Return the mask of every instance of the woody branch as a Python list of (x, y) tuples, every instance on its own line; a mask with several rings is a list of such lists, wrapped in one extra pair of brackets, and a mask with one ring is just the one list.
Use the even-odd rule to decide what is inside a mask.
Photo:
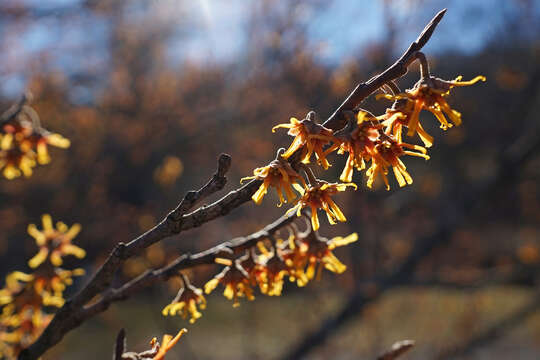
[[(420, 238), (408, 257), (391, 273), (374, 280), (378, 291), (371, 294), (365, 294), (360, 287), (354, 292), (347, 303), (335, 314), (327, 318), (318, 329), (308, 334), (294, 347), (281, 357), (281, 359), (298, 359), (303, 357), (316, 347), (321, 345), (339, 328), (353, 319), (364, 310), (366, 306), (375, 302), (389, 290), (404, 285), (416, 285), (413, 276), (418, 266), (433, 250), (449, 243), (454, 229), (465, 222), (478, 207), (493, 194), (494, 190), (515, 180), (519, 170), (532, 156), (540, 151), (540, 136), (535, 129), (531, 129), (501, 152), (500, 156), (502, 163), (497, 174), (484, 187), (482, 191), (470, 191), (463, 196), (463, 200), (455, 204), (448, 204), (444, 209), (445, 213), (440, 216), (440, 221), (436, 229), (432, 233)], [(527, 112), (530, 107), (527, 103), (536, 98), (540, 90), (537, 85), (540, 80), (540, 70), (533, 76), (529, 86), (524, 93), (530, 94), (529, 97), (523, 97), (521, 106), (516, 107), (516, 116), (520, 118), (536, 116)]]
[[(222, 155), (218, 164), (218, 170), (207, 185), (196, 192), (190, 191), (174, 210), (155, 227), (128, 243), (119, 243), (113, 250), (105, 262), (86, 286), (61, 308), (36, 342), (20, 353), (19, 359), (36, 359), (61, 340), (65, 334), (82, 323), (85, 318), (80, 316), (87, 310), (83, 307), (95, 297), (108, 289), (115, 274), (125, 260), (138, 254), (147, 247), (168, 237), (201, 225), (224, 215), (250, 200), (261, 184), (261, 180), (253, 180), (210, 205), (200, 207), (196, 210), (188, 213), (195, 204), (211, 194), (223, 189), (226, 181), (225, 175), (230, 165), (230, 156)], [(379, 88), (406, 74), (408, 68), (418, 57), (418, 53), (430, 38), (446, 11), (445, 9), (437, 14), (424, 29), (419, 36), (396, 62), (379, 75), (364, 83), (359, 83), (346, 99), (322, 125), (336, 132), (346, 125), (346, 113), (356, 109), (362, 101)]]

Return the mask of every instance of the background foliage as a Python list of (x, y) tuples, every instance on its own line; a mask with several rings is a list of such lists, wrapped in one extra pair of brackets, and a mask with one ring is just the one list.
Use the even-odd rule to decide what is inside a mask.
[[(71, 139), (69, 151), (52, 150), (52, 164), (38, 168), (30, 179), (0, 182), (0, 268), (3, 274), (13, 270), (34, 254), (33, 240), (25, 233), (27, 223), (36, 223), (45, 211), (69, 224), (79, 222), (83, 228), (77, 243), (88, 251), (84, 266), (90, 274), (116, 242), (128, 240), (150, 227), (177, 203), (181, 194), (206, 180), (219, 153), (226, 152), (234, 158), (228, 188), (274, 157), (275, 144), (288, 145), (287, 135), (270, 133), (271, 127), (314, 108), (324, 119), (357, 83), (388, 66), (441, 5), (440, 1), (380, 1), (366, 6), (353, 2), (259, 2), (249, 6), (233, 1), (227, 7), (214, 1), (63, 1), (42, 4), (37, 1), (4, 1), (0, 6), (0, 80), (0, 106), (5, 110), (26, 88), (34, 93), (34, 107), (48, 128)], [(442, 135), (435, 122), (427, 130), (437, 142), (429, 163), (414, 159), (407, 162), (415, 181), (411, 187), (385, 192), (381, 186), (337, 197), (350, 222), (322, 230), (325, 236), (359, 232), (360, 241), (337, 254), (350, 269), (339, 278), (326, 274), (321, 282), (300, 290), (290, 286), (285, 297), (259, 299), (233, 310), (222, 298), (216, 298), (175, 350), (183, 359), (276, 358), (320, 324), (321, 319), (337, 310), (358, 286), (369, 290), (374, 277), (388, 272), (408, 256), (414, 242), (440, 224), (440, 214), (451, 214), (460, 198), (481, 191), (503, 165), (501, 153), (520, 136), (538, 132), (540, 45), (538, 41), (540, 10), (535, 1), (504, 1), (495, 6), (451, 1), (448, 13), (425, 50), (435, 74), (443, 78), (487, 76), (488, 84), (457, 90), (450, 100), (463, 115), (464, 124)], [(436, 354), (467, 339), (471, 330), (480, 331), (524, 302), (535, 290), (540, 259), (539, 156), (533, 156), (517, 173), (505, 174), (506, 180), (480, 199), (464, 225), (452, 230), (450, 245), (435, 250), (417, 271), (418, 283), (392, 290), (345, 327), (337, 330), (331, 340), (312, 354), (313, 358), (356, 358), (378, 354), (396, 339), (413, 338), (419, 343), (413, 357)], [(178, 284), (170, 283), (116, 306), (71, 334), (45, 358), (93, 359), (109, 356), (117, 329), (127, 327), (131, 347), (141, 347), (151, 333), (173, 332), (186, 325), (178, 318), (163, 318), (159, 312), (176, 292)], [(149, 249), (144, 259), (129, 262), (123, 271), (129, 277), (180, 253), (198, 251), (228, 239), (253, 232), (281, 214), (274, 194), (259, 207), (250, 203), (176, 241), (172, 239)], [(510, 355), (533, 359), (540, 349), (540, 317), (534, 316), (511, 333), (475, 354), (504, 359)], [(216, 270), (209, 267), (192, 279), (198, 286)], [(508, 281), (484, 281), (502, 279), (518, 270), (525, 274)], [(415, 74), (400, 81), (403, 87), (412, 85)], [(330, 171), (338, 178), (343, 164), (337, 163)], [(370, 109), (384, 110), (384, 104), (370, 103)]]

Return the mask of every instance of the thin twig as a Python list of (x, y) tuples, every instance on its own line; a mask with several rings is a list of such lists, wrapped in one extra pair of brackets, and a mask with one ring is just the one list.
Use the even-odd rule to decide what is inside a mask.
[(116, 339), (115, 346), (113, 354), (113, 360), (122, 360), (122, 356), (124, 353), (126, 349), (127, 344), (126, 339), (125, 329), (122, 328), (119, 332)]
[(166, 266), (159, 269), (148, 271), (118, 288), (107, 291), (101, 299), (95, 303), (88, 306), (81, 312), (79, 321), (83, 321), (99, 313), (104, 311), (114, 302), (125, 300), (131, 295), (138, 292), (142, 289), (158, 282), (166, 280), (177, 275), (179, 271), (202, 265), (214, 264), (216, 258), (230, 256), (232, 253), (237, 254), (241, 254), (247, 249), (251, 248), (258, 242), (274, 235), (277, 231), (290, 224), (297, 218), (296, 214), (284, 215), (264, 228), (254, 233), (244, 237), (238, 237), (218, 245), (205, 251), (194, 254), (185, 254), (179, 257)]
[(27, 104), (31, 101), (32, 97), (31, 93), (26, 93), (21, 96), (21, 97), (18, 102), (14, 104), (9, 108), (1, 115), (0, 116), (0, 124), (3, 124), (12, 120), (16, 118), (23, 110)]

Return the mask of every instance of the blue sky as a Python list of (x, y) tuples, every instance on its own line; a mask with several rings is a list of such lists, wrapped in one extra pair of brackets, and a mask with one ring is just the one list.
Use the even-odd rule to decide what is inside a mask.
[[(187, 59), (200, 63), (233, 62), (243, 55), (247, 38), (246, 27), (249, 15), (246, 4), (253, 4), (245, 0), (196, 0), (180, 2), (176, 0), (147, 0), (144, 10), (134, 6), (129, 15), (130, 21), (141, 24), (141, 31), (145, 30), (145, 21), (150, 10), (155, 20), (183, 30), (168, 48), (169, 61), (174, 64)], [(422, 0), (392, 0), (391, 9), (400, 27), (396, 51), (401, 52), (418, 34), (421, 29), (438, 10), (447, 7), (448, 12), (436, 32), (433, 39), (424, 49), (429, 53), (437, 53), (449, 50), (472, 53), (479, 50), (496, 33), (501, 31), (509, 16), (528, 11), (531, 23), (540, 19), (540, 1), (531, 1), (531, 8), (524, 8), (523, 1), (507, 0)], [(42, 52), (49, 52), (51, 67), (69, 73), (75, 73), (85, 68), (98, 68), (107, 62), (108, 27), (106, 20), (95, 15), (84, 14), (67, 24), (62, 17), (47, 16), (25, 27), (16, 46), (8, 46), (7, 58), (11, 60), (13, 71), (0, 72), (3, 92), (10, 95), (19, 94), (24, 89), (28, 71), (24, 62), (19, 60), (38, 57)], [(330, 64), (338, 63), (352, 54), (358, 54), (362, 47), (375, 42), (384, 36), (385, 14), (382, 0), (334, 0), (320, 12), (310, 1), (301, 2), (294, 14), (297, 21), (306, 25), (309, 43), (322, 50), (317, 55), (321, 61)], [(50, 11), (55, 9), (75, 6), (82, 0), (24, 0), (25, 3), (40, 11)], [(21, 0), (5, 0), (14, 3)]]
[[(448, 11), (436, 33), (436, 40), (428, 44), (425, 50), (439, 52), (449, 50), (473, 53), (477, 51), (498, 31), (502, 31), (507, 16), (524, 10), (516, 0), (454, 0), (448, 1), (436, 0), (426, 1), (394, 0), (391, 5), (392, 13), (398, 15), (397, 20), (405, 27), (399, 39), (405, 46), (418, 35), (419, 31), (439, 9), (447, 7)], [(301, 5), (298, 14), (298, 21), (307, 23), (310, 42), (324, 44), (323, 59), (332, 62), (336, 62), (352, 50), (380, 39), (385, 23), (384, 18), (383, 1), (377, 0), (365, 1), (335, 0), (320, 14), (308, 5)], [(199, 30), (185, 45), (189, 56), (202, 59), (210, 57), (225, 60), (233, 59), (243, 50), (244, 30), (246, 15), (243, 6), (246, 2), (239, 0), (222, 1), (218, 0), (194, 0), (189, 9), (189, 16), (196, 20), (194, 24)], [(540, 2), (533, 1), (532, 19), (538, 19), (540, 15)]]

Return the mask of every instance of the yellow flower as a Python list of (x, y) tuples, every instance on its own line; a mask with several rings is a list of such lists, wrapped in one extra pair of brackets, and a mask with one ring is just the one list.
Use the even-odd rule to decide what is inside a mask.
[(63, 306), (65, 300), (63, 296), (63, 293), (66, 287), (73, 284), (73, 277), (78, 276), (83, 276), (85, 273), (84, 269), (78, 268), (73, 270), (69, 270), (58, 268), (50, 268), (46, 269), (43, 269), (43, 273), (39, 273), (34, 274), (35, 278), (33, 284), (34, 292), (40, 296), (41, 296), (43, 305), (50, 306), (59, 307)]
[[(299, 246), (295, 246), (294, 248), (290, 248), (281, 252), (281, 256), (283, 260), (287, 266), (288, 270), (289, 281), (296, 282), (299, 287), (305, 286), (309, 281), (305, 274), (304, 270), (305, 264), (305, 249), (303, 249), (303, 245), (299, 244)], [(292, 241), (296, 242), (296, 239)]]
[(286, 159), (298, 150), (302, 149), (301, 157), (300, 158), (303, 163), (309, 163), (313, 153), (315, 153), (318, 163), (326, 169), (330, 166), (323, 149), (324, 146), (330, 144), (334, 139), (332, 135), (333, 133), (331, 129), (328, 129), (314, 121), (314, 113), (311, 112), (306, 119), (300, 121), (292, 116), (289, 124), (280, 124), (273, 127), (272, 132), (279, 128), (289, 128), (288, 134), (295, 137), (292, 143), (285, 153), (282, 156)]
[[(269, 187), (273, 187), (275, 188), (280, 200), (279, 207), (285, 202), (294, 200), (296, 197), (292, 189), (292, 184), (296, 183), (305, 185), (305, 181), (291, 166), (288, 162), (279, 156), (281, 152), (278, 152), (278, 157), (268, 165), (261, 168), (256, 168), (253, 172), (255, 176), (246, 177), (241, 179), (241, 182), (252, 179), (263, 180), (263, 182), (256, 193), (251, 197), (256, 204), (260, 204)], [(283, 194), (283, 192), (286, 196), (286, 199)]]
[[(383, 127), (378, 123), (377, 119), (370, 116), (364, 111), (357, 112), (357, 121), (349, 121), (345, 130), (336, 136), (339, 146), (338, 154), (348, 153), (349, 155), (345, 166), (340, 177), (341, 181), (348, 183), (352, 181), (353, 171), (355, 167), (359, 171), (365, 169), (365, 161), (371, 159), (376, 142), (379, 136), (379, 130)], [(334, 145), (325, 151), (327, 154), (333, 151)]]
[(8, 133), (4, 135), (0, 135), (0, 169), (3, 169), (3, 174), (6, 179), (10, 180), (18, 177), (22, 175), (29, 178), (33, 173), (32, 168), (36, 166), (35, 153), (30, 149), (25, 149), (14, 143), (14, 136)]
[[(416, 132), (426, 147), (431, 147), (433, 144), (433, 137), (426, 132), (421, 124), (418, 120), (421, 108), (420, 103), (407, 98), (405, 99), (400, 99), (396, 100), (391, 108), (386, 110), (385, 114), (378, 117), (378, 118), (386, 128), (385, 133), (394, 135), (394, 136), (398, 142), (402, 142), (402, 138), (403, 126), (408, 126), (412, 118), (417, 124)], [(393, 99), (392, 95), (384, 94), (382, 97)], [(376, 96), (381, 98), (381, 95)]]
[(179, 291), (174, 300), (162, 310), (163, 316), (171, 315), (172, 316), (176, 315), (177, 313), (185, 319), (190, 315), (189, 323), (193, 323), (203, 315), (198, 311), (197, 304), (203, 311), (206, 307), (206, 300), (202, 294), (202, 290), (190, 284), (188, 278), (183, 275), (184, 285)]
[(267, 288), (267, 273), (266, 264), (267, 258), (271, 256), (271, 254), (264, 246), (261, 241), (257, 244), (260, 249), (264, 249), (264, 255), (256, 256), (253, 249), (244, 256), (238, 260), (240, 266), (244, 269), (248, 276), (250, 284), (253, 286), (259, 286), (262, 293), (265, 293)]
[(37, 155), (37, 159), (38, 163), (42, 165), (50, 163), (51, 159), (48, 150), (48, 144), (56, 147), (64, 149), (70, 147), (70, 141), (59, 134), (49, 132), (41, 128), (39, 129), (34, 129), (33, 133), (21, 142), (21, 147), (26, 147), (29, 149), (35, 149)]
[[(69, 140), (58, 134), (52, 133), (46, 130), (40, 126), (38, 117), (34, 110), (27, 106), (23, 110), (22, 114), (26, 115), (26, 118), (18, 117), (13, 119), (6, 123), (2, 124), (0, 138), (0, 169), (4, 169), (2, 174), (8, 179), (13, 179), (22, 175), (28, 177), (32, 175), (32, 168), (36, 166), (36, 162), (40, 164), (46, 164), (50, 162), (50, 157), (48, 151), (48, 145), (64, 148), (71, 146)], [(31, 122), (27, 118), (33, 119)]]
[(16, 358), (20, 351), (33, 343), (41, 334), (43, 330), (48, 324), (52, 318), (52, 315), (46, 314), (39, 308), (31, 306), (24, 306), (19, 312), (11, 317), (12, 321), (8, 324), (1, 324), (7, 327), (0, 332), (0, 343), (4, 343), (0, 348), (0, 354), (2, 354), (9, 359)]
[(167, 352), (171, 350), (172, 348), (187, 331), (185, 328), (180, 330), (178, 334), (174, 338), (170, 335), (166, 334), (163, 336), (161, 344), (157, 342), (157, 339), (155, 338), (152, 339), (151, 344), (153, 350), (157, 350), (156, 354), (153, 358), (153, 360), (163, 360)]
[(267, 285), (263, 293), (270, 296), (280, 296), (282, 292), (284, 280), (285, 276), (290, 274), (290, 269), (278, 251), (274, 256), (270, 258), (266, 264), (266, 275)]
[(27, 262), (31, 268), (35, 268), (42, 264), (49, 257), (51, 263), (55, 266), (60, 266), (63, 262), (62, 257), (69, 255), (73, 255), (80, 259), (86, 255), (85, 250), (71, 243), (80, 231), (81, 227), (79, 224), (73, 224), (70, 229), (64, 222), (57, 222), (55, 229), (53, 226), (51, 215), (45, 214), (42, 216), (43, 230), (39, 231), (33, 223), (28, 226), (28, 232), (35, 240), (39, 248), (39, 252), (34, 257)]
[[(426, 153), (426, 149), (422, 146), (405, 143), (399, 143), (390, 136), (386, 136), (380, 139), (378, 143), (375, 147), (375, 152), (372, 158), (372, 164), (366, 172), (368, 177), (367, 186), (371, 188), (376, 177), (380, 174), (388, 191), (390, 188), (387, 177), (388, 173), (388, 167), (392, 166), (393, 171), (400, 188), (413, 182), (412, 178), (406, 169), (406, 167), (399, 157), (406, 155), (421, 157), (427, 160), (430, 158)], [(404, 149), (409, 149), (419, 151), (416, 152)]]
[(204, 288), (206, 294), (210, 294), (220, 283), (225, 287), (224, 293), (223, 293), (226, 298), (233, 301), (233, 307), (238, 307), (240, 304), (238, 300), (239, 297), (245, 297), (250, 301), (254, 300), (253, 291), (251, 287), (249, 276), (237, 261), (233, 265), (225, 267), (222, 272), (218, 274), (212, 279), (206, 283)]
[[(445, 98), (450, 94), (450, 89), (456, 86), (467, 86), (472, 85), (479, 81), (486, 81), (485, 76), (478, 76), (469, 81), (461, 81), (462, 76), (458, 76), (454, 81), (448, 81), (433, 77), (429, 77), (422, 79), (415, 85), (413, 89), (408, 90), (404, 93), (393, 95), (386, 94), (377, 96), (397, 101), (402, 100), (406, 100), (397, 104), (394, 113), (390, 112), (385, 115), (385, 125), (394, 127), (399, 118), (403, 125), (408, 127), (407, 135), (412, 136), (417, 132), (426, 146), (429, 147), (432, 143), (432, 138), (424, 131), (419, 122), (419, 114), (422, 109), (427, 110), (434, 114), (440, 123), (440, 127), (444, 130), (452, 126), (452, 123), (458, 127), (461, 123), (461, 114), (450, 107)], [(398, 129), (391, 130), (396, 136), (399, 142), (401, 129), (398, 125)], [(450, 118), (451, 124), (447, 121), (445, 114)]]
[(291, 212), (296, 211), (299, 217), (303, 208), (308, 207), (311, 209), (311, 222), (313, 230), (317, 230), (320, 226), (317, 212), (318, 209), (322, 209), (326, 212), (328, 220), (330, 224), (336, 224), (336, 220), (343, 222), (347, 220), (342, 212), (332, 199), (331, 196), (339, 192), (345, 191), (347, 187), (352, 186), (356, 191), (357, 186), (353, 183), (329, 183), (321, 180), (317, 180), (315, 185), (311, 184), (304, 191), (297, 186), (298, 190), (303, 192), (302, 197), (295, 201), (295, 206), (287, 211), (287, 214)]
[(337, 247), (347, 245), (358, 240), (358, 235), (355, 233), (351, 234), (344, 238), (342, 237), (336, 237), (330, 240), (319, 236), (315, 231), (310, 231), (308, 235), (300, 239), (301, 243), (305, 244), (305, 252), (304, 257), (307, 268), (305, 272), (307, 279), (311, 280), (316, 277), (318, 281), (320, 279), (323, 265), (328, 270), (338, 274), (342, 273), (346, 270), (346, 266), (331, 252)]
[(34, 280), (34, 276), (32, 274), (28, 274), (18, 271), (14, 271), (7, 275), (5, 281), (5, 287), (0, 290), (0, 306), (8, 304), (13, 302), (15, 296), (21, 293), (24, 288), (26, 284)]

